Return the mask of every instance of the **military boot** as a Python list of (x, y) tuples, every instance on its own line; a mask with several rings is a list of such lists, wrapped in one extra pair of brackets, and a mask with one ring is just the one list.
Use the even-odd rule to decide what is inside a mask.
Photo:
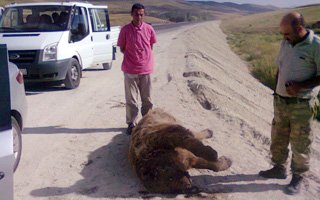
[(293, 174), (292, 179), (289, 185), (287, 185), (285, 189), (285, 193), (291, 195), (298, 194), (300, 191), (302, 183), (303, 177), (297, 174)]
[(266, 178), (284, 179), (286, 179), (287, 176), (285, 167), (284, 167), (281, 165), (275, 165), (274, 167), (268, 170), (262, 171), (259, 172), (259, 176)]

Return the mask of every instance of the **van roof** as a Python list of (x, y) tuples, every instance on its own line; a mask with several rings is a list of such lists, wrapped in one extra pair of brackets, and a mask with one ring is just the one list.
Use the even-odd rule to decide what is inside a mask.
[(107, 6), (105, 4), (104, 6), (100, 5), (94, 5), (90, 3), (86, 2), (82, 2), (72, 1), (70, 2), (66, 1), (62, 1), (60, 2), (44, 2), (38, 3), (32, 2), (34, 3), (12, 3), (5, 6), (6, 8), (10, 7), (25, 6), (37, 6), (52, 5), (57, 6), (55, 5), (70, 6), (74, 6), (74, 5), (86, 7), (102, 7), (107, 8)]

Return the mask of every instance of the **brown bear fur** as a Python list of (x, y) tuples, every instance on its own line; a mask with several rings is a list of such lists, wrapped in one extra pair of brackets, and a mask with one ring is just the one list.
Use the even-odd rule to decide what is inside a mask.
[(217, 152), (209, 146), (204, 146), (199, 139), (211, 137), (213, 133), (209, 130), (205, 130), (198, 133), (194, 133), (178, 124), (177, 120), (172, 116), (160, 109), (155, 109), (150, 111), (144, 116), (133, 130), (130, 142), (129, 153), (129, 159), (138, 177), (148, 191), (158, 193), (165, 193), (188, 192), (192, 187), (190, 177), (187, 170), (191, 168), (205, 169), (209, 169), (216, 172), (228, 169), (231, 165), (231, 160), (225, 157), (218, 158)]

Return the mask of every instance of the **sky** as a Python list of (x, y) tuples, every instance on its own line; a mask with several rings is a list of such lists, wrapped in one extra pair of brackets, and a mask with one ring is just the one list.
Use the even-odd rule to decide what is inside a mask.
[(320, 0), (214, 0), (212, 1), (221, 2), (228, 2), (241, 3), (241, 4), (245, 3), (249, 3), (263, 5), (273, 5), (279, 7), (292, 7), (304, 5), (311, 4), (320, 3)]

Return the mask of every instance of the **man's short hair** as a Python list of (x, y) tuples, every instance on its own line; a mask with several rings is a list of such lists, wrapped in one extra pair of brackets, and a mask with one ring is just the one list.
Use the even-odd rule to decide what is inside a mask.
[(296, 29), (297, 28), (300, 26), (302, 26), (304, 29), (306, 25), (306, 23), (302, 14), (300, 14), (300, 16), (296, 18), (293, 19), (291, 23), (292, 28)]
[(131, 11), (132, 14), (134, 11), (134, 10), (138, 9), (136, 10), (145, 9), (144, 5), (143, 5), (139, 3), (134, 3), (136, 4), (133, 4)]

